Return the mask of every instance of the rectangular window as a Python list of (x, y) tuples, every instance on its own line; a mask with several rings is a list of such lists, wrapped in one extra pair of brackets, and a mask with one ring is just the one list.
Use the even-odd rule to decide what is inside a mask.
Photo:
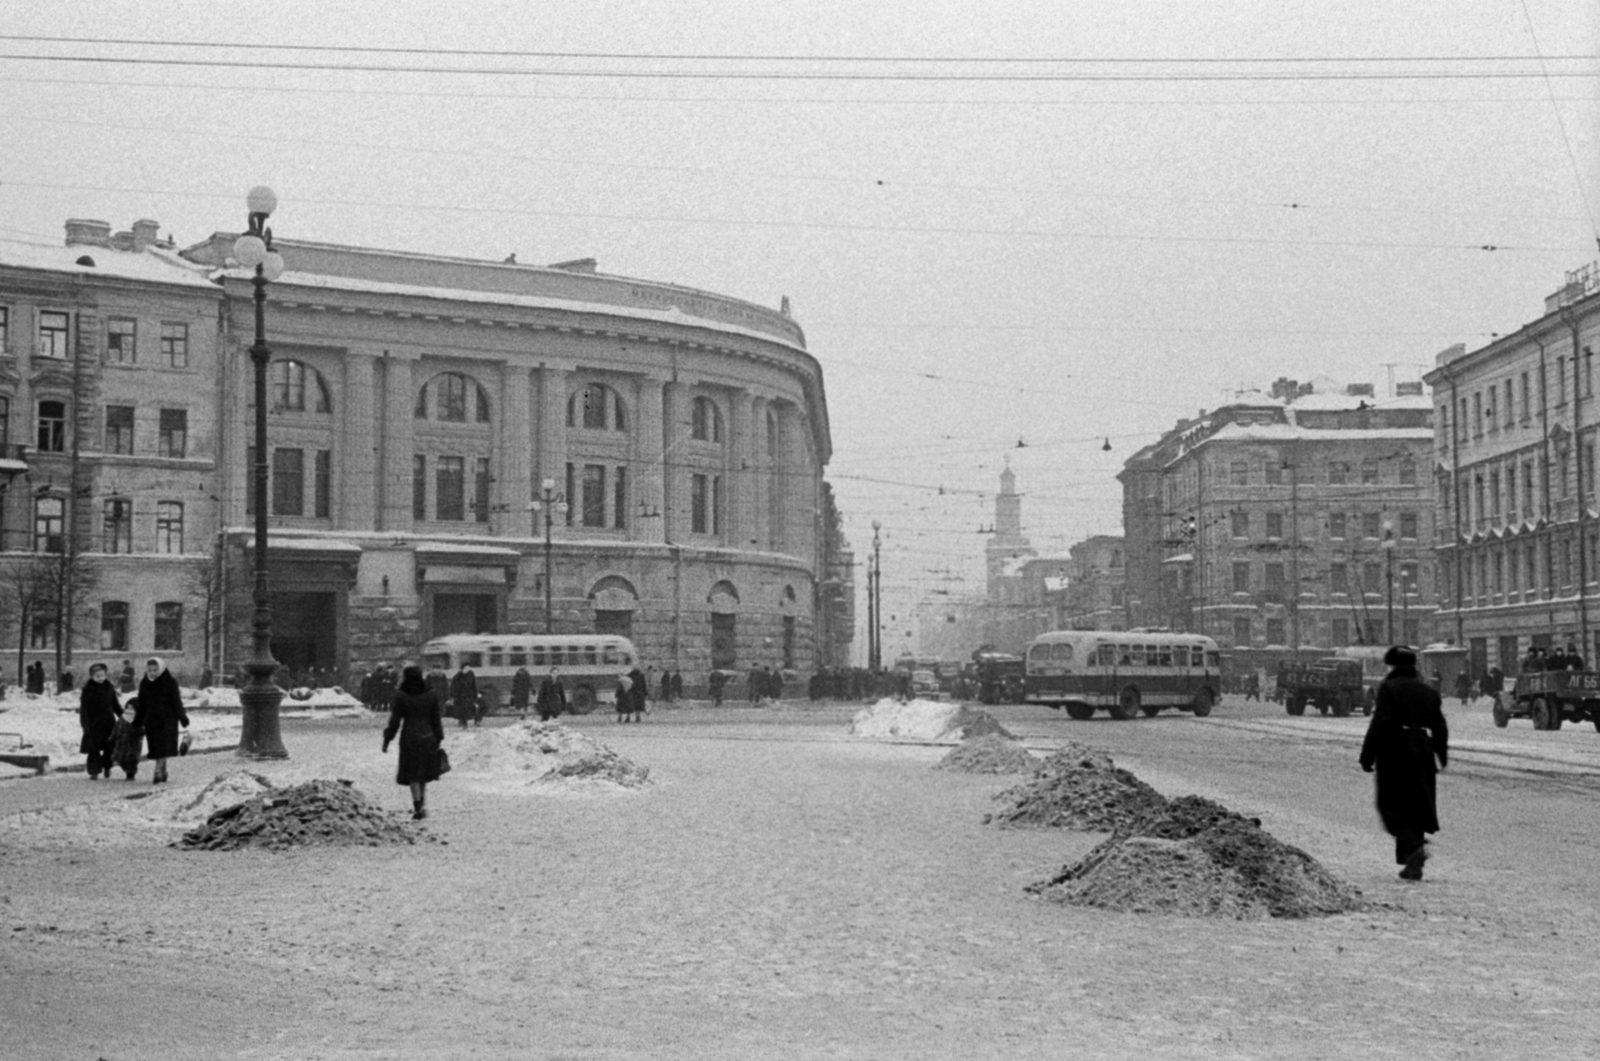
[(1270, 511), (1265, 514), (1265, 534), (1268, 539), (1282, 539), (1284, 518), (1282, 512)]
[(1346, 562), (1332, 562), (1329, 568), (1330, 591), (1335, 594), (1348, 594), (1348, 570)]
[(435, 518), (440, 521), (463, 521), (465, 517), (465, 469), (463, 457), (443, 456), (436, 458), (435, 491)]
[(1378, 539), (1381, 534), (1381, 514), (1377, 512), (1367, 512), (1362, 515), (1363, 527), (1363, 536), (1368, 539)]
[(1405, 617), (1402, 621), (1402, 638), (1405, 644), (1414, 646), (1421, 644), (1420, 627), (1420, 619)]
[(129, 607), (126, 602), (116, 601), (106, 601), (101, 604), (100, 643), (100, 651), (128, 651), (128, 623)]
[(691, 529), (693, 533), (707, 533), (709, 525), (708, 512), (708, 476), (694, 473), (691, 477)]
[(56, 618), (54, 614), (48, 612), (34, 615), (29, 625), (29, 649), (45, 649), (54, 648), (55, 642)]
[(1345, 485), (1349, 482), (1350, 467), (1348, 462), (1330, 462), (1328, 477), (1329, 485)]
[(1330, 625), (1332, 647), (1342, 647), (1348, 644), (1350, 639), (1349, 628), (1349, 620), (1342, 618), (1333, 618)]
[(474, 473), (474, 516), (477, 523), (489, 523), (490, 505), (490, 493), (491, 479), (489, 458), (475, 458)]
[(1557, 408), (1565, 406), (1567, 399), (1567, 379), (1565, 372), (1567, 358), (1563, 355), (1556, 357), (1557, 395), (1556, 404)]
[(314, 459), (314, 516), (318, 518), (331, 518), (331, 450), (317, 450)]
[(272, 482), (272, 513), (278, 515), (299, 516), (304, 514), (304, 451), (297, 448), (278, 448), (273, 451)]
[(1500, 475), (1498, 470), (1491, 470), (1489, 477), (1489, 509), (1491, 516), (1498, 517), (1500, 514), (1501, 504)]
[(1232, 565), (1232, 588), (1234, 593), (1248, 593), (1250, 589), (1250, 563), (1242, 561), (1235, 561)]
[(65, 442), (66, 426), (66, 403), (55, 400), (45, 400), (37, 403), (37, 435), (36, 442), (38, 450), (42, 452), (64, 452), (66, 448)]
[(581, 497), (582, 514), (582, 526), (602, 528), (606, 525), (605, 513), (606, 495), (606, 466), (597, 464), (584, 464)]
[(162, 322), (160, 340), (160, 362), (163, 366), (173, 368), (188, 368), (188, 325), (183, 323)]
[(1345, 539), (1347, 535), (1347, 517), (1345, 513), (1330, 513), (1328, 517), (1329, 538), (1339, 540)]
[(38, 315), (38, 356), (45, 358), (64, 359), (68, 358), (69, 316), (66, 312), (54, 311), (41, 311)]
[(1512, 380), (1508, 378), (1505, 382), (1503, 404), (1503, 417), (1506, 428), (1511, 428), (1514, 423), (1514, 393)]
[(1375, 561), (1368, 561), (1362, 565), (1362, 592), (1369, 594), (1379, 594), (1382, 589), (1382, 565)]
[(103, 505), (103, 520), (102, 551), (108, 553), (131, 553), (132, 500), (124, 498), (112, 498), (105, 501)]
[(1236, 645), (1249, 645), (1252, 639), (1251, 620), (1246, 617), (1234, 618), (1234, 639)]
[(1507, 553), (1507, 587), (1510, 592), (1517, 592), (1520, 588), (1519, 582), (1521, 574), (1520, 557), (1519, 551), (1514, 547)]
[(1250, 517), (1248, 512), (1234, 511), (1231, 515), (1231, 533), (1233, 538), (1240, 539), (1248, 539), (1250, 535)]
[(109, 454), (130, 455), (134, 452), (134, 406), (106, 406), (106, 414), (104, 451)]
[(711, 482), (711, 518), (712, 524), (711, 533), (719, 536), (722, 532), (722, 513), (723, 509), (722, 488), (722, 478), (714, 475)]
[(1520, 378), (1521, 407), (1521, 420), (1525, 424), (1530, 422), (1532, 416), (1530, 382), (1530, 376), (1528, 372), (1522, 372)]
[(108, 363), (123, 364), (136, 364), (136, 343), (137, 323), (135, 319), (122, 317), (110, 317), (107, 322), (106, 359)]
[(1503, 567), (1503, 555), (1497, 550), (1491, 557), (1491, 581), (1492, 593), (1501, 594), (1504, 590)]
[(1230, 485), (1241, 486), (1248, 485), (1248, 463), (1243, 461), (1235, 461), (1230, 464)]
[(1269, 645), (1284, 645), (1287, 641), (1285, 633), (1285, 623), (1283, 619), (1277, 618), (1267, 618), (1266, 623), (1266, 640)]
[(1526, 548), (1525, 559), (1526, 585), (1529, 591), (1533, 591), (1538, 589), (1540, 585), (1539, 570), (1537, 555), (1537, 545), (1530, 544)]
[(1472, 434), (1476, 437), (1480, 437), (1483, 433), (1483, 417), (1482, 396), (1481, 392), (1475, 392), (1472, 396)]
[(413, 459), (412, 496), (412, 515), (414, 521), (425, 521), (427, 516), (426, 497), (427, 474), (426, 456), (419, 454), (415, 454)]
[(1379, 465), (1376, 459), (1371, 458), (1363, 460), (1361, 468), (1361, 483), (1366, 484), (1375, 484), (1379, 482)]
[(1415, 460), (1406, 457), (1400, 463), (1398, 469), (1398, 480), (1401, 485), (1415, 485), (1417, 481), (1417, 465)]
[(47, 496), (37, 498), (35, 504), (34, 552), (59, 553), (64, 552), (64, 501), (61, 497)]
[(578, 506), (571, 502), (577, 497), (576, 490), (576, 469), (574, 463), (568, 462), (565, 469), (565, 492), (564, 496), (569, 502), (565, 507), (565, 524), (570, 527), (574, 524), (575, 516)]
[(1535, 486), (1532, 460), (1526, 460), (1523, 465), (1524, 516), (1531, 517), (1535, 512)]
[(1559, 567), (1560, 585), (1566, 587), (1572, 585), (1572, 545), (1570, 541), (1562, 541), (1560, 547), (1560, 563)]
[(160, 602), (155, 605), (154, 649), (160, 651), (181, 651), (183, 646), (183, 605), (179, 602)]
[(157, 504), (156, 531), (156, 548), (159, 553), (178, 554), (183, 553), (183, 504), (178, 502), (162, 501)]
[(467, 418), (467, 382), (466, 377), (456, 373), (445, 373), (435, 378), (434, 382), (437, 388), (437, 416), (440, 421), (465, 422)]
[(1281, 602), (1285, 596), (1286, 590), (1285, 564), (1278, 562), (1264, 564), (1264, 579), (1266, 592), (1270, 600)]
[(1418, 537), (1419, 523), (1419, 514), (1414, 511), (1400, 512), (1398, 521), (1399, 529), (1399, 535), (1402, 540), (1414, 540)]
[(160, 414), (160, 427), (158, 439), (158, 456), (164, 457), (181, 458), (186, 457), (187, 443), (187, 414), (185, 409), (161, 409)]
[(1283, 479), (1284, 464), (1280, 461), (1269, 458), (1264, 463), (1264, 480), (1267, 485), (1282, 485)]
[(1518, 511), (1517, 476), (1516, 464), (1508, 464), (1505, 470), (1505, 476), (1506, 504), (1508, 516), (1514, 519)]
[(626, 474), (627, 470), (625, 466), (620, 466), (615, 469), (615, 494), (613, 508), (613, 526), (617, 529), (625, 529), (627, 522), (628, 503)]

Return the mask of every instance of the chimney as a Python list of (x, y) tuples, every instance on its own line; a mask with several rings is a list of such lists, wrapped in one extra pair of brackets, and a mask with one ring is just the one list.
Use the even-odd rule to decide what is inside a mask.
[(142, 252), (151, 246), (159, 243), (159, 226), (157, 221), (142, 219), (134, 222), (131, 229), (132, 235), (132, 251), (137, 252)]
[(68, 219), (65, 223), (65, 245), (70, 246), (84, 245), (106, 247), (111, 246), (111, 228), (108, 222), (90, 219)]

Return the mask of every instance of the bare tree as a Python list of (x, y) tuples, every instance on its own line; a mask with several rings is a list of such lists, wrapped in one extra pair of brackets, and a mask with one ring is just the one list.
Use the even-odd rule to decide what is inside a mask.
[[(78, 632), (96, 583), (95, 575), (81, 559), (67, 553), (37, 553), (33, 554), (8, 554), (0, 559), (0, 602), (4, 612), (16, 625), (18, 673), (23, 671), (31, 631), (40, 624), (49, 624), (54, 631), (57, 672), (61, 670), (63, 645)], [(69, 626), (68, 615), (74, 619)]]
[(229, 551), (220, 540), (213, 554), (204, 564), (191, 568), (187, 589), (190, 598), (200, 606), (204, 627), (204, 662), (221, 674), (229, 657), (238, 658), (242, 646), (247, 649), (250, 635), (252, 579), (248, 551)]

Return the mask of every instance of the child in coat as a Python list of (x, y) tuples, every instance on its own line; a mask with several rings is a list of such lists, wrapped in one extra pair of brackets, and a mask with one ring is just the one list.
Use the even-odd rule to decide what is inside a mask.
[(123, 714), (116, 720), (111, 737), (111, 761), (122, 769), (129, 781), (134, 780), (137, 772), (144, 735), (141, 727), (133, 726), (137, 701), (131, 698), (123, 704)]

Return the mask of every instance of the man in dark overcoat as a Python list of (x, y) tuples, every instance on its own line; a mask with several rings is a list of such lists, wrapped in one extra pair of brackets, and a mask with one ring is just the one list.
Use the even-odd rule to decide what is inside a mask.
[(525, 718), (532, 690), (532, 683), (531, 674), (525, 666), (520, 666), (513, 676), (510, 694), (512, 708), (517, 711), (519, 718)]
[(646, 675), (635, 666), (629, 672), (630, 686), (628, 691), (629, 701), (628, 709), (632, 716), (635, 723), (642, 722), (642, 717), (647, 708), (648, 694), (648, 686)]
[(463, 663), (456, 674), (450, 680), (451, 715), (457, 719), (461, 728), (467, 728), (469, 724), (479, 722), (478, 713), (478, 688), (475, 674), (467, 664)]
[(1386, 830), (1395, 838), (1396, 861), (1404, 866), (1399, 875), (1403, 880), (1421, 881), (1423, 864), (1428, 857), (1426, 835), (1439, 831), (1436, 803), (1436, 772), (1445, 767), (1448, 754), (1448, 729), (1442, 712), (1440, 694), (1418, 676), (1414, 651), (1395, 645), (1384, 658), (1391, 671), (1377, 689), (1376, 705), (1359, 757), (1363, 770), (1376, 773), (1376, 806)]
[(552, 668), (546, 678), (542, 681), (536, 696), (535, 703), (536, 710), (541, 721), (550, 721), (565, 712), (567, 705), (566, 693), (556, 668)]

